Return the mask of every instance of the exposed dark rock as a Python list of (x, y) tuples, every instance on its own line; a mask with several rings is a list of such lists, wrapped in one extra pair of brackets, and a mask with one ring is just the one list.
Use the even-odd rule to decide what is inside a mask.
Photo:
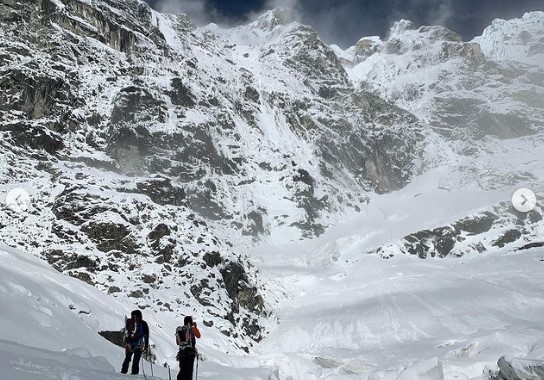
[(77, 256), (74, 260), (69, 262), (63, 269), (63, 270), (67, 270), (80, 268), (84, 268), (91, 272), (95, 272), (98, 267), (98, 261), (87, 256)]
[[(129, 27), (117, 23), (108, 11), (108, 7), (92, 6), (84, 2), (70, 2), (68, 10), (74, 13), (77, 17), (70, 17), (64, 12), (59, 12), (58, 8), (54, 2), (50, 0), (44, 0), (41, 5), (42, 13), (52, 21), (69, 30), (77, 34), (83, 35), (95, 39), (108, 45), (112, 48), (128, 54), (134, 50), (137, 39), (135, 31), (143, 32), (141, 25), (149, 24), (151, 18), (149, 8), (144, 4), (130, 1), (123, 4), (126, 9), (130, 9), (131, 14), (136, 16)], [(160, 41), (155, 38), (156, 42)]]
[(459, 232), (456, 228), (447, 226), (449, 227), (441, 227), (436, 229), (420, 231), (403, 237), (406, 242), (404, 247), (409, 254), (416, 255), (421, 258), (434, 257), (445, 257), (449, 255), (456, 243)]
[(255, 319), (247, 317), (242, 318), (242, 323), (244, 330), (247, 334), (253, 338), (256, 343), (260, 342), (263, 338), (263, 330), (261, 326), (259, 325), (259, 321)]
[(496, 214), (489, 212), (485, 212), (484, 214), (474, 217), (470, 217), (460, 220), (454, 225), (461, 230), (468, 232), (472, 234), (478, 234), (486, 232), (490, 230), (494, 222), (499, 218)]
[(245, 99), (252, 102), (257, 103), (259, 103), (260, 97), (260, 96), (257, 90), (254, 88), (250, 86), (247, 86), (244, 95)]
[[(519, 213), (510, 204), (502, 203), (489, 211), (464, 218), (449, 225), (429, 230), (423, 230), (407, 235), (394, 249), (400, 248), (403, 253), (416, 255), (421, 258), (434, 257), (442, 257), (454, 255), (462, 255), (469, 252), (480, 253), (487, 251), (489, 246), (501, 248), (514, 243), (519, 243), (512, 248), (517, 250), (528, 249), (534, 246), (539, 246), (537, 242), (518, 247), (524, 236), (531, 236), (539, 221), (541, 210), (537, 207), (529, 213)], [(383, 247), (375, 251), (385, 258), (391, 257)], [(511, 228), (505, 231), (505, 226), (511, 226)], [(476, 239), (481, 236), (480, 240)], [(466, 243), (467, 239), (470, 243)]]
[(212, 306), (213, 304), (210, 297), (211, 293), (209, 288), (209, 284), (208, 280), (203, 279), (205, 280), (201, 280), (200, 284), (191, 286), (190, 290), (192, 294), (198, 301), (201, 305), (206, 306)]
[(92, 278), (89, 274), (85, 272), (75, 271), (67, 271), (68, 275), (69, 275), (87, 283), (92, 286), (95, 286), (95, 284)]
[(118, 293), (122, 291), (123, 290), (116, 286), (112, 286), (108, 288), (108, 294), (113, 294)]
[(135, 290), (128, 294), (128, 297), (135, 298), (144, 298), (144, 292), (141, 290)]
[(157, 241), (164, 237), (165, 236), (167, 236), (171, 234), (170, 228), (165, 224), (161, 223), (156, 226), (154, 230), (149, 233), (148, 238), (151, 240)]
[(65, 220), (75, 225), (80, 225), (92, 218), (92, 216), (109, 210), (106, 204), (102, 204), (96, 196), (87, 194), (81, 194), (77, 192), (78, 187), (67, 188), (67, 189), (55, 199), (53, 206), (53, 212), (58, 220)]
[(55, 154), (64, 148), (64, 144), (60, 135), (42, 126), (38, 126), (25, 123), (18, 123), (14, 124), (8, 124), (0, 125), (0, 132), (3, 131), (10, 132), (11, 138), (16, 145), (22, 147), (26, 147), (37, 150), (42, 150), (50, 154)]
[(203, 259), (209, 267), (213, 268), (221, 264), (222, 262), (222, 258), (219, 252), (215, 251), (211, 252), (208, 252), (204, 254)]
[(153, 146), (153, 140), (150, 133), (147, 128), (150, 124), (157, 123), (162, 123), (166, 122), (167, 108), (163, 100), (158, 100), (146, 89), (135, 86), (130, 86), (121, 90), (114, 102), (114, 107), (110, 119), (108, 138), (108, 152), (118, 163), (121, 168), (128, 171), (142, 171), (145, 167), (144, 157), (149, 154)]
[(313, 237), (321, 235), (325, 230), (324, 226), (316, 222), (321, 211), (327, 208), (328, 205), (327, 200), (328, 200), (327, 196), (318, 199), (314, 196), (315, 188), (315, 179), (304, 169), (297, 169), (296, 173), (293, 177), (294, 184), (298, 184), (295, 189), (295, 199), (299, 207), (305, 211), (306, 219), (292, 223), (291, 225), (300, 228), (303, 232), (303, 236), (308, 237)]
[(118, 128), (110, 128), (108, 151), (112, 158), (116, 160), (121, 169), (128, 172), (134, 171), (141, 172), (145, 169), (145, 163), (144, 158), (149, 152), (149, 142), (151, 138), (147, 129), (142, 127), (130, 128), (132, 127), (123, 126)]
[(156, 260), (157, 263), (160, 264), (170, 263), (174, 253), (175, 244), (171, 243), (168, 244), (161, 248), (160, 247), (158, 243), (154, 244), (156, 245), (152, 245), (156, 252), (157, 257)]
[(114, 102), (114, 107), (109, 121), (114, 125), (132, 125), (132, 123), (145, 122), (150, 122), (154, 121), (164, 123), (166, 119), (167, 109), (164, 101), (156, 99), (147, 89), (135, 86), (131, 86), (122, 88)]
[(0, 78), (0, 85), (3, 89), (3, 93), (0, 97), (0, 110), (19, 110), (25, 112), (29, 119), (39, 119), (46, 116), (57, 115), (64, 112), (68, 107), (81, 105), (82, 100), (77, 98), (69, 82), (53, 72), (48, 75), (41, 73), (37, 73), (29, 70), (13, 69)]
[(203, 182), (199, 182), (196, 188), (187, 190), (187, 195), (189, 207), (200, 214), (205, 219), (217, 220), (224, 219), (227, 217), (226, 209), (216, 195), (217, 193), (217, 188), (213, 181), (209, 179)]
[(266, 232), (264, 225), (262, 213), (264, 211), (253, 211), (249, 213), (248, 212), (247, 217), (250, 222), (249, 224), (245, 226), (244, 230), (241, 232), (245, 235), (249, 235), (255, 237), (257, 237), (262, 234)]
[(257, 289), (249, 285), (246, 273), (243, 267), (237, 263), (229, 262), (220, 270), (225, 286), (226, 291), (231, 299), (247, 309), (255, 312), (259, 315), (264, 309), (264, 303), (262, 298), (258, 293)]
[(491, 243), (494, 246), (496, 246), (500, 248), (504, 247), (505, 245), (513, 242), (517, 240), (522, 237), (522, 233), (520, 230), (516, 229), (512, 229), (507, 231), (496, 240)]
[(170, 179), (164, 178), (159, 178), (155, 179), (152, 179), (145, 182), (136, 183), (139, 191), (147, 195), (156, 203), (162, 205), (182, 205), (185, 198), (185, 191), (181, 188), (172, 185)]
[(191, 92), (189, 88), (185, 86), (181, 78), (173, 78), (171, 81), (172, 90), (167, 93), (170, 97), (173, 104), (176, 105), (186, 107), (192, 107), (196, 104), (194, 95)]
[(129, 229), (126, 225), (100, 221), (98, 222), (91, 221), (82, 227), (82, 231), (86, 233), (89, 238), (95, 242), (98, 249), (105, 252), (116, 250), (129, 254), (135, 254), (136, 252), (137, 245), (130, 233)]
[(116, 345), (124, 348), (125, 344), (124, 343), (124, 328), (123, 330), (117, 331), (100, 331), (99, 334), (107, 340)]
[(531, 242), (533, 243), (526, 244), (519, 248), (517, 249), (520, 250), (525, 250), (533, 248), (544, 247), (544, 242)]
[(152, 284), (156, 282), (157, 281), (157, 277), (155, 274), (149, 275), (148, 274), (144, 274), (142, 277), (142, 281), (147, 284)]
[(312, 177), (306, 170), (302, 169), (297, 169), (297, 173), (294, 177), (294, 181), (297, 182), (301, 182), (311, 187), (312, 189), (312, 194), (313, 192), (314, 180)]

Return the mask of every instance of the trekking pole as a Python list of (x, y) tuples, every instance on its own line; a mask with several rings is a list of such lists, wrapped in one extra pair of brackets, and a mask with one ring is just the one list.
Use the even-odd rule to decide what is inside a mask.
[(195, 380), (198, 380), (198, 373), (199, 357), (199, 353), (197, 352), (196, 358), (197, 362), (196, 367), (196, 375)]
[(149, 346), (148, 353), (148, 359), (150, 363), (151, 367), (151, 373), (152, 377), (154, 377), (153, 368), (153, 360), (151, 352), (151, 348)]
[(171, 369), (169, 365), (166, 366), (168, 366), (169, 376), (169, 380), (171, 380)]

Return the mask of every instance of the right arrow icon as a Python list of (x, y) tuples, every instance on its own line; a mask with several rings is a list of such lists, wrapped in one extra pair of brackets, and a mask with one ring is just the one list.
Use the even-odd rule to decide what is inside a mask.
[(529, 189), (525, 188), (521, 188), (514, 193), (512, 197), (512, 204), (518, 211), (526, 213), (534, 209), (537, 202), (535, 194)]

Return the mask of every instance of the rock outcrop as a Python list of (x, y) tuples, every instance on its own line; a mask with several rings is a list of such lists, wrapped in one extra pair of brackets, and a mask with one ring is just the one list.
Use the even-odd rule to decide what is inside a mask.
[(505, 380), (539, 380), (544, 378), (544, 361), (540, 360), (532, 360), (507, 357), (502, 356), (498, 361), (498, 365), (500, 370), (499, 374), (499, 378)]

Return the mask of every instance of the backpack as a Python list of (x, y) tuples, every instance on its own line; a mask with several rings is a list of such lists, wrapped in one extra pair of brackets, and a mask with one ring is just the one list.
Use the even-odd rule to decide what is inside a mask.
[(125, 328), (125, 344), (129, 345), (131, 350), (133, 351), (137, 349), (141, 349), (144, 346), (146, 333), (145, 332), (144, 322), (142, 321), (137, 324), (132, 318), (127, 320)]
[(196, 343), (196, 339), (193, 331), (190, 325), (186, 325), (181, 327), (181, 326), (176, 329), (176, 334), (178, 338), (179, 345), (179, 349), (177, 357), (177, 360), (184, 356), (190, 355), (196, 353), (196, 349), (195, 347)]

